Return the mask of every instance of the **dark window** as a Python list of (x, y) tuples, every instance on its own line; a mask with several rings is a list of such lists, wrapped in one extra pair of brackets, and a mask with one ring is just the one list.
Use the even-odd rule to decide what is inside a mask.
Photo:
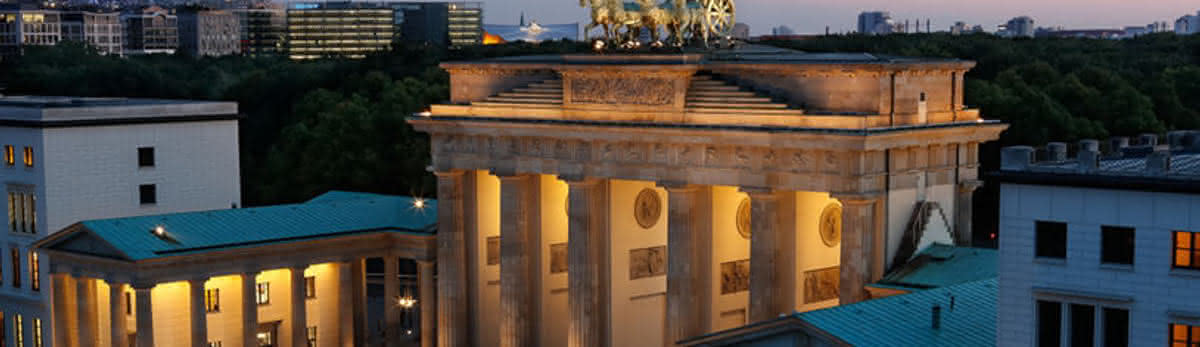
[(155, 149), (152, 147), (139, 147), (138, 150), (138, 167), (155, 167)]
[(1103, 317), (1104, 347), (1127, 347), (1129, 344), (1129, 314), (1128, 310), (1116, 308), (1103, 308)]
[(1059, 347), (1061, 344), (1061, 334), (1062, 312), (1060, 303), (1051, 301), (1043, 301), (1039, 300), (1037, 303), (1037, 323), (1038, 327), (1037, 334), (1038, 347)]
[(305, 294), (307, 299), (312, 299), (316, 297), (316, 288), (315, 277), (309, 276), (304, 278), (305, 284)]
[(205, 289), (205, 300), (206, 312), (214, 313), (215, 312), (220, 312), (220, 303), (219, 288), (215, 288), (211, 289)]
[(1200, 347), (1200, 326), (1192, 326), (1181, 324), (1169, 324), (1171, 347)]
[(1036, 221), (1035, 226), (1035, 253), (1036, 257), (1054, 258), (1065, 259), (1067, 247), (1067, 223), (1044, 221)]
[(154, 184), (145, 184), (139, 186), (140, 203), (144, 205), (149, 204), (157, 204), (156, 187)]
[(1095, 309), (1092, 305), (1070, 304), (1070, 339), (1072, 347), (1092, 347), (1094, 344), (1094, 332)]
[(1200, 232), (1174, 231), (1174, 247), (1173, 266), (1177, 268), (1181, 268), (1200, 269)]
[(919, 97), (919, 101), (921, 102), (925, 102), (926, 100), (926, 94), (925, 92), (921, 92)]
[(1101, 263), (1128, 264), (1134, 264), (1134, 251), (1135, 229), (1126, 227), (1102, 226), (1102, 238)]
[(15, 288), (21, 288), (21, 276), (22, 278), (20, 263), (21, 265), (21, 260), (20, 251), (16, 248), (11, 249), (12, 269), (12, 286)]
[(133, 314), (133, 310), (132, 304), (133, 306), (133, 300), (132, 296), (130, 292), (126, 292), (124, 293), (125, 299), (125, 314), (128, 316)]

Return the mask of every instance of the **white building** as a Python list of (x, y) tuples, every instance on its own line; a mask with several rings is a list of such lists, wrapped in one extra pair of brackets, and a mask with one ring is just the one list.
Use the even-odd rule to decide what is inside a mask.
[(123, 39), (124, 35), (119, 13), (113, 12), (70, 11), (62, 13), (62, 26), (61, 31), (63, 40), (72, 40), (86, 43), (96, 48), (100, 53), (120, 56), (123, 55)]
[(59, 11), (45, 10), (12, 4), (0, 4), (0, 55), (17, 55), (21, 53), (23, 46), (51, 46), (57, 44), (62, 38), (60, 30), (60, 15)]
[(1200, 11), (1198, 11), (1196, 15), (1185, 15), (1176, 20), (1174, 27), (1176, 34), (1183, 35), (1200, 33)]
[(997, 33), (1002, 36), (1015, 38), (1018, 37), (1034, 37), (1035, 33), (1035, 21), (1031, 17), (1025, 16), (1021, 16), (1010, 19), (1006, 24), (1001, 26), (1001, 30)]
[(871, 11), (869, 12), (862, 12), (858, 17), (858, 32), (862, 34), (871, 35), (885, 35), (894, 32), (895, 24), (889, 12), (883, 11)]
[(49, 346), (52, 334), (49, 313), (51, 285), (48, 259), (29, 250), (33, 242), (81, 220), (228, 208), (240, 204), (237, 103), (152, 100), (51, 97), (1, 97), (0, 104), (0, 186), (5, 196), (4, 232), (0, 232), (0, 307), (7, 346)]
[(1034, 148), (1022, 146), (1003, 149), (1001, 170), (991, 176), (1001, 183), (997, 346), (1104, 346), (1155, 345), (1194, 346), (1200, 336), (1200, 207), (1200, 132), (1171, 132), (1168, 145), (1158, 146), (1155, 135), (1142, 135), (1141, 146), (1127, 147), (1127, 138), (1114, 139), (1108, 155), (1099, 154), (1096, 140), (1081, 141), (1076, 159), (1067, 157), (1067, 144), (1049, 143), (1043, 161), (1033, 162)]

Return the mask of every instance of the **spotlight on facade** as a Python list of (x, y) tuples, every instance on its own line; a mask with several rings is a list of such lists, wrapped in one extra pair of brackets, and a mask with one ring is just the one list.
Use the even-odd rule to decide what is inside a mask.
[(165, 228), (162, 226), (155, 226), (152, 230), (152, 231), (155, 235), (159, 237), (163, 237), (165, 234)]
[(415, 306), (418, 301), (412, 297), (406, 296), (396, 298), (396, 304), (400, 307), (405, 309), (409, 309)]
[(423, 117), (431, 117), (432, 115), (433, 114), (429, 111), (423, 111), (415, 114), (415, 115)]
[(413, 206), (418, 209), (422, 209), (424, 208), (426, 204), (424, 199), (416, 198), (413, 202)]
[(598, 52), (603, 51), (606, 45), (606, 43), (602, 40), (594, 40), (592, 46), (594, 50)]

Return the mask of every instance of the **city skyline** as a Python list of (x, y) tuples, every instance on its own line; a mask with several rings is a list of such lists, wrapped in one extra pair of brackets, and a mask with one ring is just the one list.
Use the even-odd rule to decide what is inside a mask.
[[(798, 34), (823, 33), (827, 25), (832, 33), (846, 32), (855, 30), (857, 15), (864, 11), (888, 11), (901, 24), (904, 20), (931, 19), (933, 31), (946, 30), (957, 21), (981, 25), (988, 31), (993, 31), (1010, 18), (1024, 15), (1033, 17), (1037, 26), (1061, 26), (1069, 28), (1119, 28), (1144, 25), (1157, 21), (1172, 23), (1181, 16), (1200, 12), (1200, 3), (1186, 0), (1158, 0), (1152, 6), (1144, 3), (1113, 0), (1086, 1), (1078, 0), (1064, 0), (1051, 2), (1028, 0), (1016, 0), (1002, 3), (990, 2), (957, 2), (946, 0), (918, 0), (899, 3), (882, 0), (853, 0), (833, 3), (813, 0), (744, 0), (737, 2), (737, 21), (750, 24), (752, 35), (770, 34), (771, 28), (783, 25), (790, 27)], [(485, 22), (489, 24), (516, 24), (523, 12), (526, 19), (545, 24), (558, 23), (585, 22), (589, 16), (587, 10), (578, 6), (578, 1), (552, 0), (481, 0), (485, 8)]]

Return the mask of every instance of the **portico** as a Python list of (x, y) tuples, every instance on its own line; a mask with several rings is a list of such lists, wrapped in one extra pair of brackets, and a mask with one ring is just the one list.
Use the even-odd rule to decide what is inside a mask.
[(433, 169), (438, 176), (439, 216), (439, 345), (570, 346), (646, 345), (649, 340), (671, 345), (682, 339), (800, 311), (860, 301), (867, 297), (863, 286), (882, 277), (906, 237), (912, 238), (912, 218), (920, 205), (935, 204), (959, 230), (950, 233), (970, 236), (954, 219), (969, 214), (969, 193), (976, 184), (978, 143), (995, 139), (1006, 126), (983, 120), (961, 104), (961, 75), (974, 63), (958, 61), (824, 59), (803, 54), (774, 51), (772, 59), (755, 60), (754, 54), (724, 60), (711, 56), (553, 56), (442, 64), (451, 74), (451, 104), (434, 106), (428, 114), (411, 118), (409, 123), (432, 136)]

